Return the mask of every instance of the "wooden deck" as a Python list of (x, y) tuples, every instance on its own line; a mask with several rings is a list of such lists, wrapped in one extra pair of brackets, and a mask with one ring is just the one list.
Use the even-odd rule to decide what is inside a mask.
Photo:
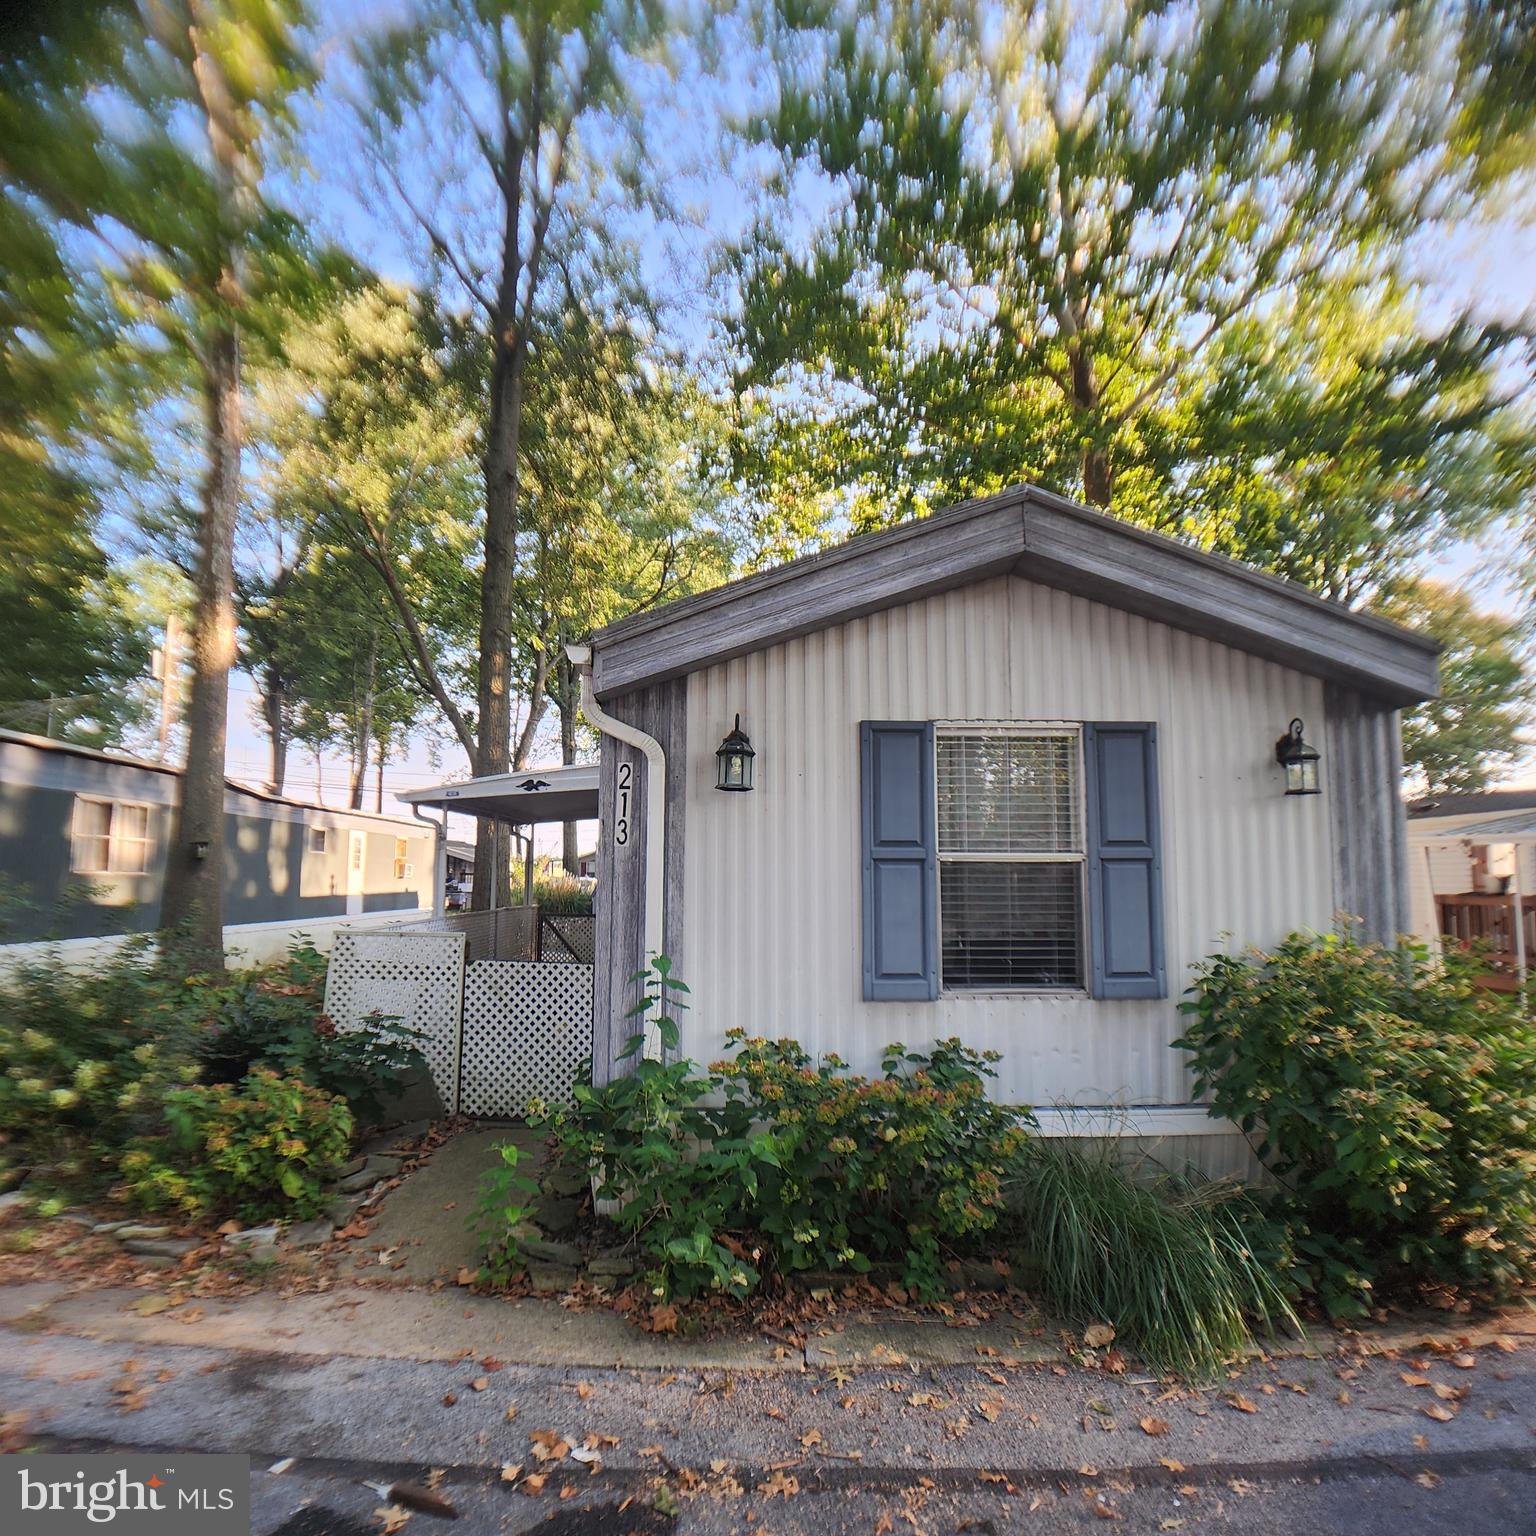
[[(1518, 990), (1513, 896), (1464, 893), (1450, 896), (1435, 896), (1439, 929), (1443, 938), (1464, 948), (1481, 947), (1491, 968), (1480, 980), (1491, 989), (1512, 992)], [(1536, 965), (1536, 895), (1525, 895), (1522, 902), (1523, 937), (1528, 974)]]

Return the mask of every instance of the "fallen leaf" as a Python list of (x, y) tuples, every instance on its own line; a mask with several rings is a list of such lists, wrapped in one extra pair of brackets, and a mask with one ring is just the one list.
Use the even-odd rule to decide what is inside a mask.
[(562, 1460), (571, 1450), (570, 1444), (556, 1431), (545, 1429), (530, 1432), (529, 1438), (533, 1445), (533, 1452), (535, 1459), (541, 1462)]
[(487, 1390), (491, 1384), (489, 1378), (484, 1375), (473, 1380), (469, 1384), (472, 1390), (478, 1393)]
[(520, 1491), (529, 1496), (535, 1495), (542, 1491), (548, 1478), (548, 1474), (541, 1472), (531, 1474), (524, 1479), (520, 1485)]
[(1146, 1435), (1155, 1437), (1165, 1435), (1169, 1432), (1170, 1427), (1167, 1420), (1149, 1415), (1140, 1419), (1140, 1427)]
[(1234, 1410), (1250, 1414), (1258, 1413), (1258, 1405), (1250, 1399), (1240, 1394), (1233, 1394), (1228, 1400), (1229, 1404)]
[(1492, 1341), (1492, 1346), (1502, 1353), (1514, 1353), (1518, 1347), (1514, 1339), (1507, 1336), (1497, 1336)]
[(659, 1304), (651, 1308), (649, 1316), (649, 1324), (651, 1331), (658, 1333), (673, 1333), (677, 1331), (678, 1319), (676, 1308), (669, 1304)]
[(396, 1505), (390, 1505), (374, 1509), (373, 1513), (380, 1521), (380, 1527), (385, 1536), (390, 1536), (404, 1527), (411, 1518), (410, 1512)]
[(1432, 1471), (1425, 1470), (1415, 1475), (1414, 1482), (1425, 1489), (1433, 1489), (1440, 1484), (1441, 1478)]
[(990, 1423), (997, 1423), (1002, 1409), (1005, 1405), (1000, 1400), (988, 1400), (984, 1399), (978, 1401), (975, 1406), (978, 1413)]
[(1172, 1473), (1183, 1473), (1186, 1469), (1185, 1464), (1173, 1457), (1159, 1457), (1159, 1463)]
[(516, 1419), (520, 1410), (516, 1403), (512, 1403), (507, 1406), (504, 1416), (505, 1420), (510, 1421)]
[(817, 1428), (812, 1428), (800, 1436), (800, 1443), (804, 1449), (810, 1449), (823, 1443), (823, 1435), (821, 1430)]
[(781, 1471), (775, 1471), (764, 1483), (757, 1485), (757, 1491), (769, 1498), (780, 1495), (785, 1501), (800, 1492), (800, 1486), (796, 1478)]
[(446, 1407), (450, 1407), (457, 1403), (457, 1395), (452, 1392), (447, 1392), (441, 1400), (442, 1405)]
[(1438, 1402), (1425, 1405), (1421, 1411), (1427, 1416), (1439, 1422), (1448, 1422), (1454, 1419), (1456, 1415), (1455, 1410), (1449, 1408)]
[(594, 1390), (590, 1383), (583, 1381), (578, 1383), (575, 1389), (578, 1397), (583, 1400), (591, 1398)]
[(1406, 1384), (1413, 1387), (1424, 1387), (1432, 1385), (1431, 1378), (1419, 1373), (1403, 1371), (1399, 1373), (1401, 1380)]
[(1186, 1523), (1183, 1518), (1175, 1517), (1164, 1517), (1159, 1521), (1158, 1530), (1161, 1532), (1174, 1531), (1182, 1528)]
[(1466, 1352), (1462, 1352), (1450, 1356), (1450, 1363), (1458, 1368), (1468, 1370), (1476, 1368), (1477, 1362), (1475, 1355)]
[(1439, 1400), (1452, 1402), (1459, 1401), (1467, 1395), (1467, 1388), (1463, 1387), (1460, 1388), (1441, 1383), (1433, 1383), (1433, 1393)]
[[(475, 1284), (478, 1278), (478, 1270), (462, 1265), (457, 1272), (456, 1283), (463, 1288)], [(342, 1232), (339, 1236), (344, 1236), (348, 1233)]]
[(1083, 1341), (1086, 1346), (1093, 1349), (1104, 1348), (1113, 1342), (1116, 1336), (1114, 1327), (1106, 1323), (1096, 1323), (1088, 1327), (1083, 1334)]
[(501, 1481), (515, 1484), (522, 1472), (522, 1464), (504, 1463), (501, 1468)]

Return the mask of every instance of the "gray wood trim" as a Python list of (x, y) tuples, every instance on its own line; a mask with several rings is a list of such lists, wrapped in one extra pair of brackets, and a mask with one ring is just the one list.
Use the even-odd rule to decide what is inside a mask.
[(1360, 687), (1395, 703), (1411, 703), (1438, 693), (1438, 648), (1419, 636), (1242, 567), (1069, 504), (1031, 507), (1025, 516), (1026, 552), (1014, 570), (1019, 575), (1166, 623), (1327, 679)]
[(594, 689), (602, 700), (652, 680), (670, 678), (818, 629), (1002, 573), (1010, 569), (1024, 550), (1024, 530), (1017, 498), (1002, 498), (943, 515), (941, 532), (933, 519), (911, 523), (870, 535), (608, 628), (594, 638)]
[(1322, 791), (1329, 801), (1333, 851), (1334, 906), (1342, 916), (1358, 920), (1363, 937), (1389, 943), (1408, 927), (1408, 902), (1406, 809), (1401, 796), (1401, 734), (1399, 711), (1354, 689), (1330, 685), (1325, 691), (1326, 731), (1322, 765)]
[[(644, 964), (644, 890), (648, 831), (645, 820), (647, 766), (643, 753), (606, 735), (601, 738), (594, 971), (593, 1078), (599, 1086), (633, 1068), (634, 1060), (618, 1061), (618, 1055), (639, 1024), (627, 1014), (641, 996), (641, 987), (630, 979)], [(679, 979), (686, 980), (685, 958), (682, 953), (683, 905), (684, 804), (688, 774), (686, 683), (679, 679), (637, 689), (604, 703), (607, 712), (658, 739), (667, 763), (665, 876), (663, 943)], [(614, 843), (619, 767), (628, 763), (633, 773), (630, 840), (622, 848)]]
[(1180, 627), (1323, 678), (1360, 687), (1397, 705), (1436, 694), (1438, 646), (1421, 635), (1318, 597), (1303, 588), (1033, 488), (1018, 488), (849, 542), (611, 626), (594, 636), (594, 685), (603, 699), (867, 614), (1007, 571)]

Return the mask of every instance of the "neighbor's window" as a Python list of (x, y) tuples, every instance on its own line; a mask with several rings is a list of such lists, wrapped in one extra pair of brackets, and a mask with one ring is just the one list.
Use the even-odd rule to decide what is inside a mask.
[(120, 873), (141, 874), (149, 868), (150, 845), (150, 806), (76, 797), (72, 833), (71, 867), (74, 872), (89, 874)]
[(309, 850), (316, 853), (326, 853), (328, 844), (328, 829), (315, 827), (309, 830)]
[(936, 738), (942, 983), (947, 990), (1076, 989), (1083, 985), (1084, 836), (1081, 800), (1080, 737), (1076, 728), (940, 728)]
[(395, 840), (394, 857), (394, 879), (401, 880), (406, 879), (408, 866), (407, 861), (408, 844), (406, 839), (399, 838)]

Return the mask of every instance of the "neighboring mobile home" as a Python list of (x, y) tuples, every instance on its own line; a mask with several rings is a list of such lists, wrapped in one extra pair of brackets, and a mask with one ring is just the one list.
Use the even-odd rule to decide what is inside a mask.
[[(1224, 1138), (1197, 1150), (1213, 1169), (1244, 1162), (1241, 1142), (1192, 1103), (1177, 1006), (1195, 961), (1224, 945), (1273, 944), (1293, 929), (1329, 929), (1341, 910), (1383, 938), (1407, 927), (1407, 852), (1401, 798), (1398, 710), (1437, 691), (1435, 643), (1247, 568), (1033, 489), (1017, 489), (871, 535), (613, 625), (592, 638), (586, 709), (602, 735), (594, 1065), (599, 1081), (616, 1071), (645, 951), (663, 949), (691, 989), (680, 1049), (702, 1062), (720, 1056), (726, 1028), (799, 1039), (812, 1053), (834, 1052), (867, 1073), (891, 1040), (918, 1047), (948, 1035), (1001, 1053), (997, 1096), (1055, 1108), (1042, 1118), (1054, 1129), (1086, 1129), (1114, 1116), (1134, 1135)], [(1280, 764), (1295, 723), (1319, 758)]]
[[(165, 856), (178, 790), (178, 768), (10, 731), (0, 731), (0, 876), (8, 891), (0, 943), (11, 945), (43, 940), (81, 940), (155, 929), (158, 922)], [(340, 921), (391, 913), (404, 916), (432, 905), (434, 851), (432, 830), (416, 821), (320, 807), (226, 783), (225, 805), (225, 941), (255, 956), (283, 946), (289, 931), (302, 928), (319, 938)]]

